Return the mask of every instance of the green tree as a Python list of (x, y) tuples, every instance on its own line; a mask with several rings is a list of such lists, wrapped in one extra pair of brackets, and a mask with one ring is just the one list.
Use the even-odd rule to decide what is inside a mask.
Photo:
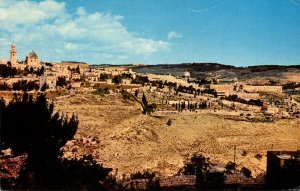
[(0, 100), (1, 126), (0, 140), (2, 149), (11, 148), (15, 156), (26, 153), (28, 156), (25, 164), (22, 168), (20, 175), (16, 185), (2, 184), (6, 181), (1, 180), (1, 187), (4, 189), (36, 189), (40, 190), (48, 189), (89, 190), (102, 190), (104, 185), (103, 181), (105, 181), (111, 169), (105, 168), (101, 165), (97, 164), (90, 156), (85, 156), (81, 159), (75, 159), (69, 160), (62, 158), (61, 148), (66, 142), (74, 137), (79, 123), (77, 118), (74, 114), (70, 117), (54, 112), (54, 105), (48, 103), (44, 94), (40, 95), (35, 99), (24, 92), (22, 97), (15, 95), (12, 101), (6, 106), (3, 100)]

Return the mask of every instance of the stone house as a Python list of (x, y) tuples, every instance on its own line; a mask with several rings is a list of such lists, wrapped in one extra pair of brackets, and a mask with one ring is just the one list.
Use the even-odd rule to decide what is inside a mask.
[(73, 72), (71, 76), (72, 80), (80, 80), (81, 76), (80, 73), (75, 73), (77, 72), (74, 73)]
[(50, 90), (55, 90), (56, 88), (57, 77), (55, 76), (41, 76), (39, 81), (40, 87), (41, 88), (44, 84), (45, 83), (47, 84)]

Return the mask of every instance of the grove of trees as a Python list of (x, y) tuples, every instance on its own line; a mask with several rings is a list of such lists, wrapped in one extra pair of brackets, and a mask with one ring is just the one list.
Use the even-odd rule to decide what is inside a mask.
[(25, 163), (22, 168), (19, 178), (15, 180), (15, 184), (11, 184), (11, 182), (5, 179), (1, 179), (1, 185), (2, 189), (70, 189), (83, 190), (98, 189), (104, 189), (106, 185), (110, 185), (110, 181), (115, 181), (109, 179), (109, 173), (112, 169), (106, 168), (98, 164), (89, 156), (85, 156), (80, 159), (67, 159), (63, 158), (61, 148), (65, 145), (67, 141), (73, 139), (78, 127), (79, 122), (77, 118), (74, 114), (70, 116), (60, 114), (54, 111), (54, 105), (48, 103), (44, 94), (39, 95), (36, 99), (26, 93), (21, 96), (15, 94), (12, 101), (7, 104), (2, 100), (0, 100), (1, 127), (0, 141), (1, 145), (1, 149), (11, 148), (14, 156), (26, 154), (27, 158)]

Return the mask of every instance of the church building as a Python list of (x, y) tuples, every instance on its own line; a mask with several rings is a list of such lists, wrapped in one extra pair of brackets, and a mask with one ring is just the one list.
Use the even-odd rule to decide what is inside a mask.
[(18, 68), (19, 62), (18, 64), (17, 55), (16, 45), (14, 42), (11, 47), (10, 58), (11, 66), (14, 67)]
[(40, 60), (37, 54), (32, 50), (26, 57), (25, 64), (22, 64), (25, 62), (18, 62), (17, 57), (17, 52), (16, 45), (14, 42), (11, 47), (10, 56), (10, 60), (11, 66), (16, 68), (19, 69), (23, 69), (27, 66), (28, 68), (32, 68), (31, 67), (36, 69), (41, 67)]
[(28, 67), (38, 68), (42, 65), (40, 65), (40, 60), (36, 53), (32, 50), (26, 57), (26, 60), (25, 61)]

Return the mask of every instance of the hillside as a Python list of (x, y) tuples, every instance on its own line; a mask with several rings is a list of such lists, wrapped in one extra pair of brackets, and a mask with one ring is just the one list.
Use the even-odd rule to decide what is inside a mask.
[[(300, 82), (300, 65), (292, 65), (288, 66), (280, 65), (263, 65), (244, 67), (238, 67), (227, 65), (220, 64), (216, 63), (184, 63), (182, 64), (168, 64), (154, 65), (150, 65), (135, 67), (134, 71), (141, 73), (167, 74), (171, 74), (177, 76), (181, 76), (184, 71), (188, 71), (191, 73), (191, 77), (194, 77), (200, 79), (207, 77), (228, 78), (237, 78), (241, 81), (244, 81), (252, 83), (260, 83), (260, 81), (264, 83), (270, 81), (276, 82), (278, 84), (282, 84), (290, 82)], [(289, 76), (293, 76), (290, 78)]]
[[(163, 175), (174, 175), (183, 164), (184, 159), (194, 153), (202, 153), (206, 156), (210, 157), (212, 162), (219, 164), (225, 164), (229, 161), (233, 161), (233, 146), (237, 145), (237, 159), (238, 169), (244, 166), (250, 169), (256, 175), (264, 171), (266, 167), (266, 159), (265, 155), (267, 150), (293, 150), (300, 149), (300, 120), (296, 119), (292, 121), (286, 120), (282, 120), (271, 123), (257, 123), (227, 119), (220, 115), (211, 114), (206, 112), (180, 115), (175, 115), (168, 117), (156, 117), (141, 114), (140, 105), (129, 101), (124, 101), (119, 94), (111, 95), (104, 97), (88, 94), (80, 94), (72, 97), (68, 97), (55, 101), (56, 110), (66, 113), (76, 113), (80, 119), (79, 128), (75, 140), (69, 143), (65, 148), (65, 157), (79, 157), (83, 154), (92, 154), (97, 161), (113, 168), (118, 171), (118, 175), (126, 174), (145, 169), (150, 169), (158, 172)], [(259, 160), (254, 157), (257, 153), (262, 154), (263, 158)], [(169, 126), (166, 123), (170, 117), (173, 125)], [(248, 153), (245, 157), (241, 155), (244, 149)]]

